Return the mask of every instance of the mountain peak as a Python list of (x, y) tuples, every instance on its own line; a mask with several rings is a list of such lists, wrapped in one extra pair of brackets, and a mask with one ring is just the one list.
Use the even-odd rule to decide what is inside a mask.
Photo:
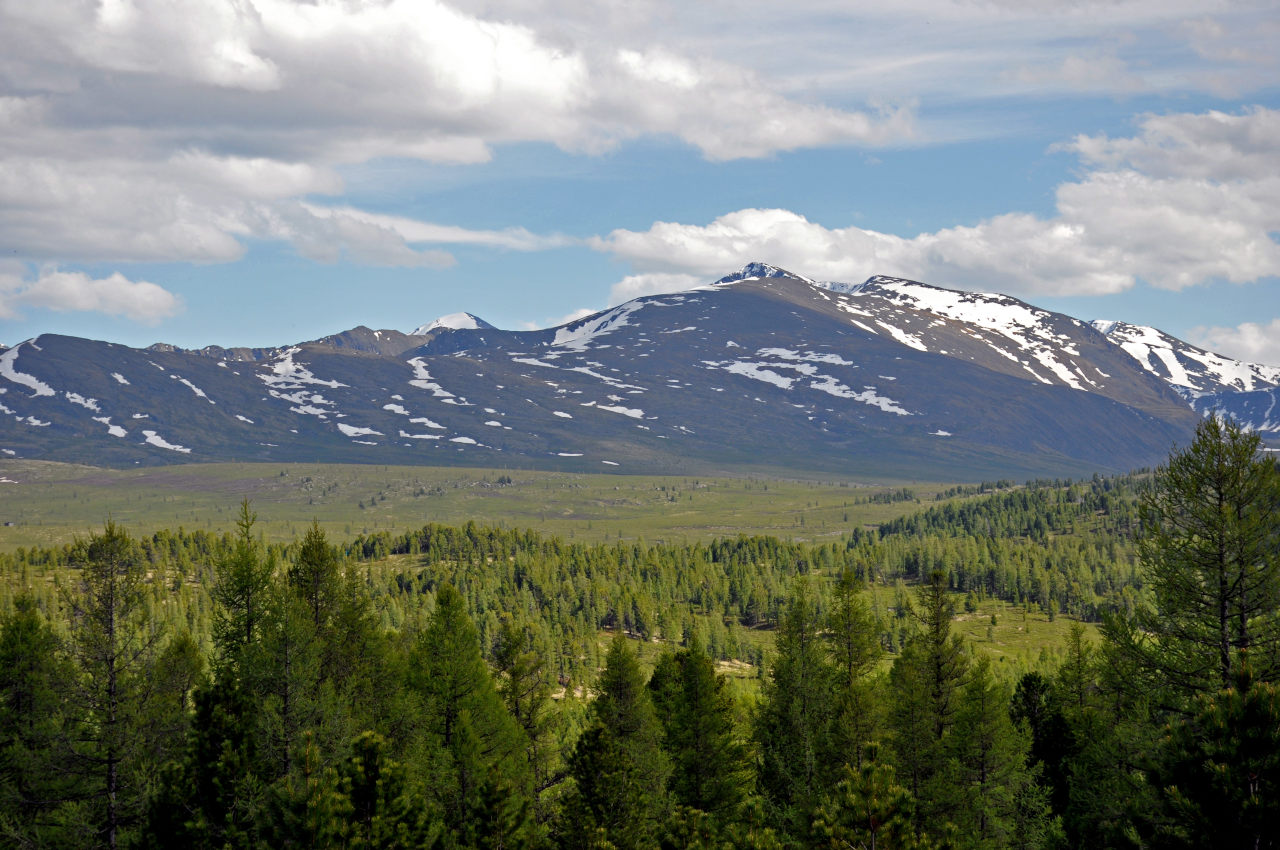
[(411, 331), (409, 335), (418, 336), (426, 335), (435, 331), (444, 329), (453, 330), (485, 330), (496, 329), (493, 325), (468, 312), (460, 312), (442, 316)]
[(739, 270), (716, 281), (714, 285), (725, 285), (743, 281), (770, 278), (792, 278), (808, 283), (813, 283), (810, 279), (792, 272), (766, 263), (753, 261), (746, 264)]

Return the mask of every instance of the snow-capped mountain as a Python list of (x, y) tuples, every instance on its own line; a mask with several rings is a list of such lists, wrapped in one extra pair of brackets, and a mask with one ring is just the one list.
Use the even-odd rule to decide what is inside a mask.
[(1145, 369), (1191, 397), (1224, 392), (1248, 392), (1280, 387), (1280, 367), (1243, 363), (1188, 344), (1154, 328), (1113, 321), (1095, 320), (1091, 324), (1132, 357)]
[(442, 316), (426, 324), (422, 325), (410, 332), (411, 336), (424, 336), (439, 330), (473, 330), (494, 329), (493, 325), (468, 312), (461, 312)]
[[(1116, 341), (1117, 326), (1102, 328), (997, 294), (959, 292), (895, 278), (875, 277), (855, 286), (817, 283), (765, 264), (751, 264), (735, 274), (689, 292), (643, 297), (554, 329), (504, 332), (464, 314), (425, 325), (412, 334), (361, 327), (315, 341), (274, 349), (141, 349), (47, 334), (0, 352), (0, 450), (9, 456), (121, 464), (231, 460), (303, 460), (556, 467), (588, 471), (740, 473), (752, 470), (950, 480), (1121, 470), (1162, 462), (1174, 442), (1185, 442), (1199, 416), (1176, 383)], [(1221, 360), (1196, 375), (1253, 376), (1252, 392), (1231, 391), (1241, 413), (1278, 421), (1268, 374)], [(1192, 385), (1199, 406), (1219, 398), (1204, 381)], [(1179, 351), (1200, 351), (1170, 338), (1168, 350)]]

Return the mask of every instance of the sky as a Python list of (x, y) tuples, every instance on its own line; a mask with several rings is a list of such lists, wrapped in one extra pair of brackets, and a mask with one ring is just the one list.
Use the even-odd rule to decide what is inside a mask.
[(1244, 360), (1280, 365), (1280, 24), (1280, 4), (1173, 0), (900, 0), (889, 2), (731, 0), (452, 0), (0, 0), (0, 344), (56, 332), (141, 346), (160, 341), (183, 346), (281, 346), (361, 325), (407, 331), (440, 315), (467, 310), (504, 329), (547, 327), (643, 295), (704, 285), (755, 260), (817, 279), (855, 282), (880, 273), (952, 288), (1002, 292), (1078, 317), (1130, 320)]

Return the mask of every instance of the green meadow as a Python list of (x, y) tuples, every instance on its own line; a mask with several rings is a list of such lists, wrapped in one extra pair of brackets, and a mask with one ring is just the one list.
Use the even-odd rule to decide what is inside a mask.
[[(876, 524), (917, 510), (948, 485), (935, 483), (877, 486), (847, 481), (793, 481), (759, 478), (594, 475), (518, 470), (327, 464), (196, 464), (119, 470), (69, 464), (13, 460), (0, 463), (0, 551), (62, 544), (114, 520), (138, 537), (162, 529), (230, 531), (241, 500), (249, 499), (260, 520), (257, 528), (268, 542), (296, 539), (314, 519), (335, 542), (379, 531), (402, 532), (432, 522), (459, 526), (469, 521), (501, 528), (533, 528), (543, 533), (586, 542), (631, 539), (688, 543), (747, 533), (807, 541), (834, 540), (854, 526)], [(902, 500), (904, 485), (913, 498)]]

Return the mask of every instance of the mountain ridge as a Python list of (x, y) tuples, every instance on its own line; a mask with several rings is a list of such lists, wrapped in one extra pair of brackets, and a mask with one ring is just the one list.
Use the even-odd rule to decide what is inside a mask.
[[(1272, 428), (1280, 370), (1235, 363), (1162, 335), (1184, 368), (1161, 373), (1130, 351), (1136, 330), (1114, 340), (1095, 325), (996, 293), (961, 292), (885, 275), (854, 285), (819, 283), (759, 262), (690, 292), (645, 296), (552, 329), (509, 332), (472, 318), (421, 326), (422, 335), (358, 327), (316, 340), (276, 348), (184, 350), (162, 344), (143, 349), (47, 334), (0, 351), (0, 447), (5, 456), (125, 465), (224, 460), (328, 460), (357, 462), (533, 466), (584, 471), (797, 471), (963, 480), (1014, 474), (1084, 474), (1158, 464), (1208, 409), (1249, 414)], [(1170, 378), (1193, 379), (1194, 396)]]

